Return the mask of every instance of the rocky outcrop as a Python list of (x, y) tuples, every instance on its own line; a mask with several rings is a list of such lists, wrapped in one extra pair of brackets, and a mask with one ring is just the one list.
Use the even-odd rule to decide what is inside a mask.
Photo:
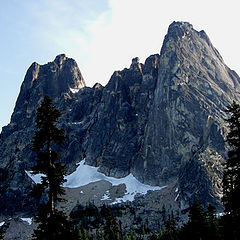
[[(202, 160), (199, 156), (206, 153), (208, 148), (215, 152), (223, 158), (225, 154), (224, 131), (224, 126), (225, 108), (234, 100), (239, 99), (239, 77), (225, 65), (221, 57), (212, 44), (204, 31), (198, 32), (194, 30), (191, 24), (179, 22), (174, 22), (170, 26), (164, 41), (159, 61), (159, 67), (158, 78), (154, 94), (154, 99), (150, 109), (143, 143), (134, 164), (134, 172), (137, 177), (143, 181), (154, 184), (167, 184), (184, 175), (192, 161), (202, 164)], [(180, 186), (185, 192), (185, 186), (191, 182), (192, 188), (198, 189), (199, 193), (199, 197), (208, 195), (204, 189), (200, 190), (199, 179), (195, 182), (198, 177), (197, 168), (191, 167), (188, 171), (189, 178), (181, 178)], [(212, 189), (217, 187), (219, 192), (219, 185), (215, 186), (212, 176), (207, 169), (208, 174), (204, 175), (208, 182), (207, 188)], [(187, 195), (192, 196), (196, 191), (191, 191)], [(214, 199), (220, 195), (212, 194)], [(212, 157), (212, 164), (217, 160)], [(219, 170), (223, 167), (218, 163)]]
[(87, 136), (86, 146), (86, 160), (89, 164), (100, 165), (100, 170), (106, 174), (111, 176), (120, 177), (125, 176), (130, 173), (132, 165), (132, 161), (141, 144), (142, 138), (144, 134), (144, 130), (151, 101), (157, 78), (158, 60), (160, 55), (153, 55), (148, 58), (145, 64), (139, 64), (138, 60), (134, 59), (129, 69), (125, 69), (122, 71), (115, 72), (106, 86), (102, 91), (102, 96), (97, 109), (95, 108), (91, 118), (94, 122)]
[(98, 83), (92, 88), (86, 87), (84, 81), (75, 61), (63, 55), (58, 55), (53, 62), (43, 65), (33, 63), (27, 72), (9, 125), (3, 128), (1, 135), (0, 159), (1, 183), (0, 187), (1, 195), (1, 203), (0, 212), (7, 214), (13, 214), (17, 211), (30, 211), (34, 205), (34, 201), (30, 201), (28, 196), (32, 183), (24, 171), (31, 167), (34, 163), (31, 151), (31, 141), (34, 131), (34, 125), (36, 110), (45, 94), (49, 95), (62, 113), (59, 125), (65, 129), (68, 136), (62, 155), (62, 160), (66, 163), (69, 173), (75, 169), (75, 164), (84, 158), (88, 164), (101, 167), (98, 169), (109, 176), (122, 177), (132, 173), (142, 182), (160, 186), (175, 183), (179, 190), (177, 200), (183, 209), (188, 207), (189, 200), (197, 197), (205, 203), (215, 203), (220, 207), (219, 200), (221, 193), (220, 181), (226, 148), (224, 141), (225, 127), (224, 123), (225, 107), (239, 98), (240, 79), (237, 74), (226, 66), (204, 31), (197, 32), (189, 23), (175, 22), (170, 25), (160, 53), (150, 56), (143, 65), (138, 58), (134, 58), (129, 68), (114, 72), (109, 82), (105, 87)]
[[(23, 125), (26, 126), (26, 119), (32, 119), (35, 113), (37, 107), (42, 100), (43, 96), (47, 94), (56, 101), (63, 96), (79, 90), (80, 88), (85, 87), (85, 83), (77, 65), (74, 59), (68, 58), (63, 54), (57, 56), (54, 61), (42, 66), (36, 63), (33, 63), (28, 70), (26, 74), (25, 78), (21, 87), (20, 93), (15, 106), (14, 112), (11, 118), (11, 124), (15, 124), (19, 126), (23, 121)], [(28, 127), (33, 123), (28, 120)]]

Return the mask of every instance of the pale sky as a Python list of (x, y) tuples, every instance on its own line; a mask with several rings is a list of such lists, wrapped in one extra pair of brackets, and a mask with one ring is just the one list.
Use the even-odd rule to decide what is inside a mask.
[(113, 72), (130, 66), (132, 58), (139, 57), (142, 63), (151, 54), (159, 53), (169, 25), (174, 21), (186, 21), (191, 23), (196, 30), (205, 30), (214, 45), (218, 50), (229, 67), (240, 74), (240, 27), (239, 0), (203, 0), (199, 1), (187, 0), (70, 0), (0, 0), (0, 42), (0, 82), (0, 132), (1, 127), (8, 124), (26, 72), (31, 63), (35, 61), (41, 64), (53, 61), (56, 55), (63, 53), (76, 60), (87, 85), (92, 87), (94, 83), (99, 82), (104, 85), (108, 82)]

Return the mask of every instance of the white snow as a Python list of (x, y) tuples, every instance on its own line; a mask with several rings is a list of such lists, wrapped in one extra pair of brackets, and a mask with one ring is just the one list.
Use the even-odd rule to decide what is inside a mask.
[(76, 171), (71, 174), (66, 176), (65, 179), (68, 181), (62, 186), (70, 188), (75, 188), (79, 187), (84, 186), (90, 183), (99, 181), (100, 180), (106, 180), (105, 177), (107, 177), (103, 174), (98, 172), (98, 168), (96, 167), (85, 165), (85, 160), (83, 160), (79, 163), (77, 164), (79, 165), (76, 170)]
[[(140, 182), (131, 174), (123, 178), (116, 178), (107, 176), (102, 173), (98, 172), (98, 167), (88, 166), (90, 165), (85, 165), (85, 160), (82, 160), (78, 165), (76, 171), (71, 174), (66, 176), (65, 178), (67, 181), (62, 185), (65, 187), (72, 188), (76, 188), (87, 185), (87, 184), (99, 181), (101, 180), (105, 180), (109, 182), (114, 186), (122, 184), (126, 184), (126, 194), (121, 198), (116, 199), (112, 204), (129, 201), (133, 201), (135, 196), (139, 194), (145, 195), (148, 191), (152, 191), (161, 190), (167, 186), (158, 187), (160, 186), (152, 186), (144, 184)], [(42, 174), (33, 175), (30, 171), (25, 171), (28, 176), (36, 183), (41, 183), (41, 178)], [(108, 197), (104, 195), (103, 198), (107, 198)]]
[(80, 193), (81, 194), (85, 193), (81, 190)]
[(178, 186), (175, 191), (176, 192), (178, 192)]
[(226, 214), (223, 212), (218, 212), (220, 213), (216, 213), (216, 217), (218, 218), (224, 216)]
[(80, 88), (70, 88), (70, 91), (74, 94), (79, 92)]
[(175, 199), (176, 202), (179, 196), (179, 193), (178, 193)]
[(110, 198), (110, 194), (108, 189), (105, 194), (102, 196), (101, 200), (112, 200)]
[(3, 222), (0, 222), (0, 227), (4, 225), (5, 224), (4, 220)]
[(41, 177), (46, 175), (42, 174), (32, 174), (31, 171), (26, 171), (25, 169), (25, 173), (32, 179), (35, 184), (40, 184), (42, 182)]
[(68, 181), (64, 183), (64, 187), (75, 188), (83, 186), (93, 182), (96, 182), (101, 180), (105, 180), (109, 182), (114, 186), (120, 185), (121, 184), (125, 184), (126, 186), (126, 193), (124, 197), (122, 198), (116, 199), (114, 203), (129, 201), (133, 201), (135, 196), (138, 194), (146, 194), (149, 190), (153, 191), (162, 189), (167, 186), (160, 187), (158, 186), (152, 186), (144, 184), (140, 182), (131, 174), (123, 178), (117, 178), (109, 177), (105, 175), (102, 173), (98, 172), (98, 167), (88, 166), (90, 165), (85, 165), (85, 160), (83, 160), (77, 165), (79, 165), (76, 170), (76, 171), (69, 175), (64, 178)]
[(82, 122), (72, 122), (73, 125), (78, 125), (82, 124)]
[(32, 218), (21, 218), (21, 220), (28, 223), (28, 225), (31, 225), (32, 223)]

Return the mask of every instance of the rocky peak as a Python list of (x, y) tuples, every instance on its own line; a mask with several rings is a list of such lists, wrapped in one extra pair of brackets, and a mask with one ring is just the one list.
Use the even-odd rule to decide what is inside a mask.
[(132, 64), (131, 62), (130, 69), (133, 70), (134, 70), (142, 72), (142, 63), (141, 65), (140, 61), (138, 57), (136, 57), (132, 59)]
[(146, 74), (154, 74), (154, 76), (156, 76), (158, 72), (159, 60), (159, 56), (160, 58), (159, 54), (155, 54), (150, 56), (145, 60), (143, 71), (144, 76)]
[[(193, 86), (191, 87), (197, 88), (204, 94), (206, 94), (206, 87), (211, 88), (210, 86), (214, 85), (214, 88), (218, 89), (219, 94), (225, 91), (231, 92), (235, 88), (240, 88), (239, 79), (225, 64), (220, 54), (214, 47), (204, 31), (199, 32), (193, 29), (191, 24), (183, 22), (175, 22), (170, 25), (161, 50), (161, 57), (160, 64), (164, 65), (163, 72), (160, 73), (163, 84), (167, 86), (175, 86), (175, 88), (180, 85)], [(164, 73), (171, 71), (171, 78), (167, 79), (163, 77)], [(230, 97), (234, 97), (230, 93)], [(210, 93), (211, 90), (207, 91)]]
[(85, 82), (75, 60), (68, 58), (63, 54), (56, 56), (54, 61), (44, 65), (40, 65), (37, 63), (33, 63), (27, 71), (27, 73), (22, 84), (19, 96), (17, 100), (13, 115), (12, 116), (11, 121), (19, 124), (24, 118), (31, 119), (33, 115), (31, 114), (36, 110), (42, 99), (44, 95), (48, 94), (51, 98), (56, 99), (65, 94), (71, 94), (80, 88), (85, 87)]
[(140, 58), (136, 57), (132, 59), (132, 62), (131, 66), (133, 66), (138, 65), (140, 60), (138, 59)]
[(57, 56), (56, 57), (54, 61), (58, 66), (61, 66), (62, 65), (64, 61), (68, 59), (65, 54), (60, 54)]
[(21, 87), (21, 91), (25, 91), (30, 88), (32, 87), (32, 85), (34, 82), (38, 77), (39, 72), (40, 68), (40, 65), (37, 63), (36, 62), (32, 63), (32, 64), (27, 71), (24, 82), (23, 82)]
[[(175, 22), (170, 25), (162, 47), (159, 60), (158, 77), (155, 89), (153, 103), (150, 108), (148, 120), (146, 126), (144, 139), (139, 156), (136, 160), (134, 172), (137, 177), (143, 181), (152, 184), (168, 184), (174, 180), (178, 179), (180, 173), (184, 172), (184, 176), (188, 175), (191, 179), (198, 175), (196, 172), (189, 172), (191, 163), (193, 160), (196, 166), (200, 166), (202, 162), (201, 156), (205, 156), (210, 152), (218, 153), (212, 158), (224, 158), (225, 149), (224, 138), (224, 129), (225, 107), (231, 103), (233, 99), (239, 99), (240, 84), (240, 80), (238, 76), (226, 66), (217, 50), (213, 46), (204, 31), (199, 32), (193, 29), (191, 24), (183, 22)], [(188, 189), (188, 193), (184, 192), (185, 196), (193, 196), (195, 190), (199, 188), (196, 183), (195, 188)], [(205, 177), (214, 190), (215, 184), (208, 179), (213, 175), (207, 171)], [(187, 181), (185, 177), (180, 186), (183, 190)], [(218, 171), (221, 172), (221, 164), (218, 164)], [(215, 195), (215, 197), (219, 199), (219, 195)], [(207, 196), (204, 194), (198, 197)], [(219, 188), (216, 192), (220, 192)]]
[(95, 85), (94, 83), (93, 89), (103, 89), (103, 87), (100, 83), (96, 83)]
[(191, 33), (191, 31), (195, 31), (190, 23), (186, 22), (175, 22), (175, 21), (169, 26), (168, 30), (167, 37), (172, 38), (176, 40), (183, 37), (184, 36)]

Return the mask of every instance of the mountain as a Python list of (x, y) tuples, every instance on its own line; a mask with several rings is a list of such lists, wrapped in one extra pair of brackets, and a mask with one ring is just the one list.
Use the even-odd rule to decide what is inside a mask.
[(134, 58), (129, 68), (114, 72), (108, 83), (105, 87), (98, 83), (91, 88), (87, 87), (75, 61), (62, 54), (56, 57), (54, 61), (44, 65), (33, 63), (28, 70), (23, 82), (10, 123), (2, 131), (0, 137), (0, 163), (1, 183), (0, 187), (1, 199), (0, 213), (4, 215), (15, 215), (20, 212), (32, 212), (37, 203), (28, 196), (33, 183), (26, 172), (33, 165), (35, 160), (31, 151), (31, 142), (34, 132), (36, 111), (45, 94), (49, 95), (57, 107), (62, 113), (59, 126), (65, 129), (68, 139), (63, 150), (62, 159), (66, 163), (69, 174), (76, 169), (76, 163), (84, 159), (87, 164), (97, 167), (99, 171), (108, 176), (117, 178), (126, 177), (130, 173), (142, 183), (160, 186), (173, 186), (178, 189), (178, 197), (170, 200), (177, 202), (180, 210), (187, 209), (191, 200), (197, 198), (204, 204), (211, 203), (220, 208), (222, 165), (226, 156), (226, 146), (224, 140), (226, 132), (226, 127), (224, 122), (226, 106), (239, 99), (240, 87), (240, 79), (238, 75), (226, 66), (221, 56), (211, 43), (205, 32), (194, 30), (191, 24), (184, 22), (173, 22), (170, 26), (164, 40), (160, 54), (150, 55), (142, 65), (138, 58)]

